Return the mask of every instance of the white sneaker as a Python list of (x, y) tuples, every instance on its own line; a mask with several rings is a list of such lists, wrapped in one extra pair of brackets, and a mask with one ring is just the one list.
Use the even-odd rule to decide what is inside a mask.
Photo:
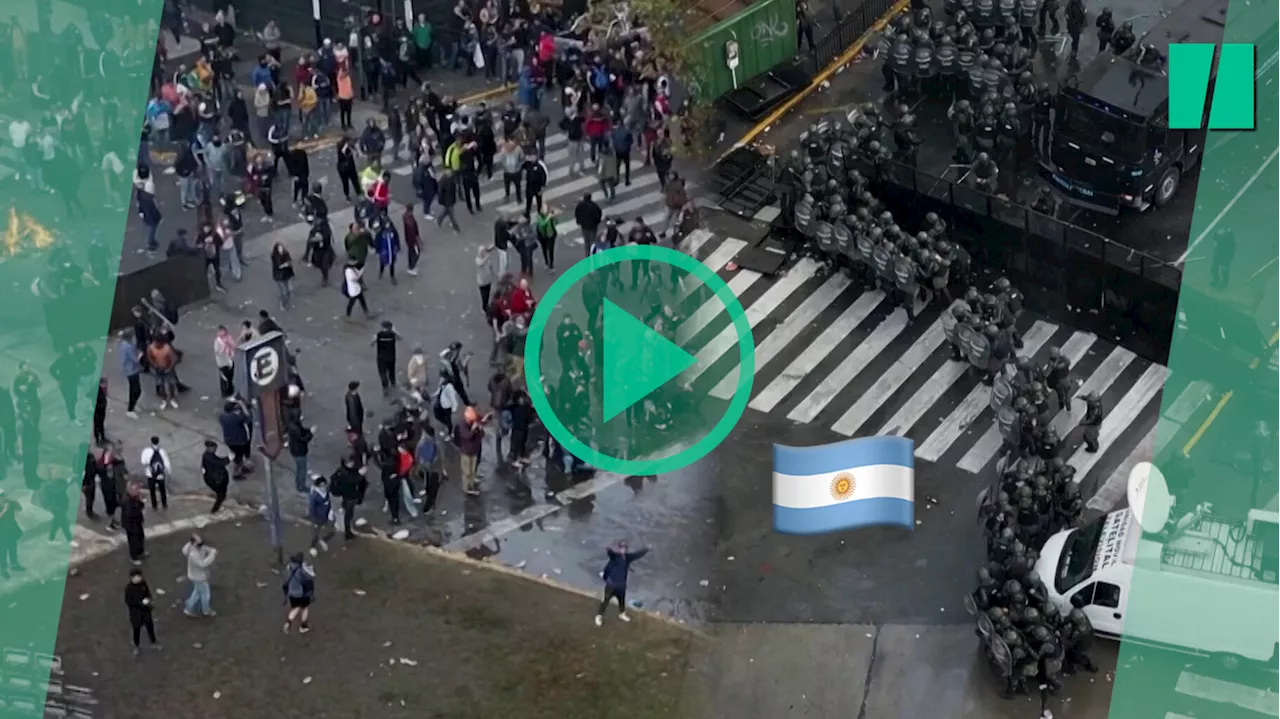
[(169, 406), (174, 409), (178, 409), (178, 403), (174, 400), (169, 400)]
[(327, 542), (319, 539), (318, 543), (322, 551), (328, 551), (329, 548)]
[(311, 556), (313, 557), (317, 557), (319, 553), (317, 549), (315, 547), (311, 547), (309, 551)]
[(598, 627), (602, 626), (603, 622), (603, 617), (600, 615), (596, 615), (594, 621), (596, 626)]
[(632, 619), (624, 612), (619, 614), (619, 618), (621, 621), (629, 623)]
[(131, 419), (136, 420), (139, 418), (138, 414), (134, 411), (127, 411), (125, 415)]
[(158, 406), (158, 410), (163, 410), (167, 408), (168, 404), (169, 403), (165, 400), (161, 400)]

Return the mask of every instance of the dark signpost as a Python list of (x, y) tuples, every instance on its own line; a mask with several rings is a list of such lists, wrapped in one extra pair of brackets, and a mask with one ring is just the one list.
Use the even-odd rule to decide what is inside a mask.
[(284, 447), (280, 415), (280, 391), (288, 385), (287, 351), (284, 334), (272, 332), (238, 347), (235, 362), (235, 383), (238, 394), (250, 403), (259, 432), (259, 450), (264, 456), (264, 474), (267, 492), (267, 505), (271, 544), (276, 554), (277, 562), (283, 566), (283, 522), (277, 488), (272, 473), (272, 464)]

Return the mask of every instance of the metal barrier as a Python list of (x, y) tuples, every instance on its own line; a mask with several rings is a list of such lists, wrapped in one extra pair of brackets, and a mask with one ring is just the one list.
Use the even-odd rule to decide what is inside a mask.
[(885, 160), (878, 163), (861, 163), (859, 170), (870, 177), (906, 188), (920, 195), (929, 197), (966, 210), (976, 215), (994, 220), (1020, 231), (1025, 238), (1041, 240), (1049, 246), (1059, 246), (1097, 259), (1105, 264), (1177, 292), (1181, 286), (1181, 270), (1172, 264), (1098, 234), (972, 187), (948, 180), (891, 160)]
[(811, 77), (818, 74), (872, 28), (878, 20), (894, 6), (894, 0), (868, 0), (841, 16), (836, 26), (816, 42), (813, 49), (802, 53), (802, 66)]

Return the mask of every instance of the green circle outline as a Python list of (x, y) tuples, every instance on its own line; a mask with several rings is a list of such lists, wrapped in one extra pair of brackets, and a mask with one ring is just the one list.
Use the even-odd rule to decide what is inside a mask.
[[(525, 375), (531, 401), (548, 433), (578, 458), (599, 469), (629, 476), (650, 476), (674, 471), (690, 465), (707, 455), (729, 435), (744, 413), (749, 401), (754, 380), (754, 338), (746, 313), (732, 289), (712, 270), (691, 256), (669, 248), (650, 245), (626, 245), (597, 253), (574, 264), (549, 287), (534, 312), (525, 343), (534, 349), (525, 356)], [(728, 313), (738, 337), (739, 357), (739, 376), (737, 386), (727, 409), (711, 430), (691, 446), (669, 457), (636, 460), (616, 458), (605, 454), (579, 440), (556, 415), (545, 395), (541, 374), (541, 356), (543, 337), (552, 313), (561, 299), (579, 282), (595, 271), (630, 260), (653, 261), (675, 267), (695, 277), (710, 289)]]

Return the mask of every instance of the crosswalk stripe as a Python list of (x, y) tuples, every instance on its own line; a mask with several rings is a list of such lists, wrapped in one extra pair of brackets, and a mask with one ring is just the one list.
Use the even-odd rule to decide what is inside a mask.
[(1184, 670), (1179, 676), (1175, 689), (1180, 694), (1220, 704), (1232, 704), (1244, 709), (1269, 716), (1280, 716), (1280, 698), (1275, 693), (1264, 690), (1193, 673)]
[[(679, 334), (685, 338), (692, 338), (714, 320), (724, 309), (722, 302), (717, 298), (713, 296), (704, 303), (683, 322), (679, 326)], [(735, 297), (739, 297), (763, 276), (758, 273), (747, 270), (740, 270), (727, 284)]]
[[(549, 202), (560, 197), (568, 195), (579, 195), (585, 191), (598, 188), (599, 182), (595, 175), (578, 178), (570, 182), (554, 185), (548, 185), (543, 194), (543, 202)], [(658, 180), (656, 173), (649, 173), (633, 178), (632, 185), (628, 186), (619, 185), (618, 192), (632, 191), (652, 185), (656, 185)], [(502, 205), (498, 210), (502, 213), (512, 213), (523, 210), (524, 203), (514, 202)], [(495, 202), (502, 197), (502, 190), (497, 190), (490, 194)], [(481, 204), (486, 204), (483, 195)]]
[[(819, 265), (811, 259), (805, 258), (798, 263), (781, 278), (770, 286), (768, 290), (745, 309), (745, 315), (750, 327), (754, 328), (817, 272)], [(726, 352), (738, 344), (738, 333), (734, 324), (731, 323), (696, 353), (696, 363), (682, 374), (682, 381), (690, 385), (716, 362)]]
[(1088, 453), (1082, 444), (1067, 463), (1076, 468), (1075, 482), (1080, 482), (1098, 462), (1107, 448), (1127, 429), (1131, 426), (1138, 416), (1159, 392), (1168, 374), (1168, 370), (1163, 366), (1154, 364), (1147, 367), (1142, 375), (1117, 404), (1114, 410), (1106, 415), (1099, 432), (1099, 452)]
[(1188, 384), (1157, 422), (1156, 429), (1156, 440), (1153, 445), (1153, 456), (1160, 455), (1181, 429), (1209, 399), (1212, 387), (1208, 382), (1197, 380)]
[(938, 318), (904, 353), (845, 413), (833, 426), (833, 430), (845, 436), (853, 436), (862, 426), (928, 359), (946, 340), (942, 320)]
[(820, 413), (846, 387), (882, 352), (906, 329), (909, 323), (905, 310), (899, 306), (872, 333), (864, 342), (859, 345), (798, 405), (789, 413), (788, 418), (801, 423), (811, 423)]
[[(1091, 393), (1101, 395), (1115, 382), (1136, 357), (1133, 353), (1122, 347), (1116, 347), (1076, 392), (1076, 398)], [(1065, 438), (1084, 418), (1086, 404), (1082, 401), (1073, 403), (1071, 407), (1062, 409), (1050, 424), (1057, 431), (1059, 437)]]
[(688, 255), (696, 257), (703, 246), (715, 236), (707, 229), (695, 229), (686, 236), (681, 242), (678, 249)]
[[(847, 289), (851, 285), (851, 281), (844, 273), (836, 273), (829, 278), (818, 291), (806, 298), (803, 304), (785, 318), (756, 348), (754, 366), (756, 375), (794, 341), (796, 337)], [(737, 389), (739, 368), (735, 365), (730, 374), (720, 381), (711, 392), (712, 397), (729, 400)]]
[(1130, 471), (1140, 462), (1149, 461), (1154, 455), (1157, 433), (1156, 427), (1152, 427), (1142, 437), (1134, 451), (1127, 455), (1102, 485), (1087, 502), (1087, 508), (1095, 511), (1110, 512), (1126, 494)]
[[(979, 439), (966, 453), (956, 465), (960, 469), (975, 474), (981, 471), (995, 456), (1003, 442), (997, 425), (992, 423)], [(1095, 336), (1088, 333), (1076, 332), (1061, 349), (1063, 355), (1073, 368), (1082, 360), (1096, 340)]]
[[(742, 250), (747, 246), (745, 242), (731, 238), (728, 238), (701, 262), (713, 272), (718, 272)], [(682, 286), (681, 291), (678, 296), (678, 302), (683, 302), (699, 288), (703, 286), (702, 282), (686, 281)]]
[(794, 360), (758, 395), (748, 405), (758, 411), (769, 412), (790, 394), (800, 382), (832, 352), (872, 313), (885, 297), (879, 290), (864, 293), (848, 308), (812, 343)]
[[(893, 434), (904, 437), (910, 430), (956, 381), (966, 373), (971, 365), (966, 361), (949, 361), (924, 384), (881, 429), (877, 434), (884, 435)], [(1019, 353), (1032, 358), (1057, 330), (1056, 326), (1047, 322), (1037, 321), (1023, 337), (1024, 349)], [(987, 389), (988, 404), (991, 390), (979, 382), (978, 388)], [(976, 388), (971, 394), (977, 392)]]

